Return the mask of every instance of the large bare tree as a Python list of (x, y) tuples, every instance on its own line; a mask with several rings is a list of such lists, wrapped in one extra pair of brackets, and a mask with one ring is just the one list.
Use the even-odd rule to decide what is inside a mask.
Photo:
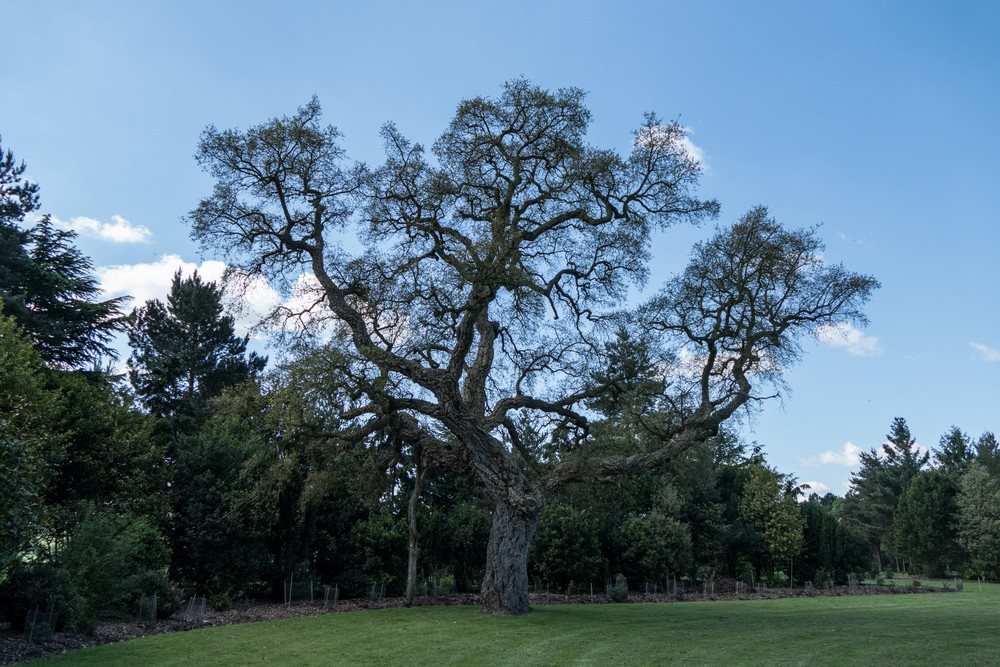
[[(628, 290), (645, 279), (651, 232), (681, 222), (696, 222), (717, 215), (719, 204), (692, 196), (701, 168), (686, 149), (684, 128), (648, 115), (626, 156), (585, 143), (590, 115), (577, 88), (549, 92), (519, 80), (508, 83), (499, 97), (464, 100), (429, 156), (390, 124), (382, 130), (388, 157), (378, 169), (346, 164), (335, 128), (322, 125), (316, 99), (289, 116), (241, 131), (206, 128), (199, 145), (198, 161), (217, 180), (214, 192), (190, 215), (194, 236), (206, 247), (222, 252), (239, 278), (265, 278), (285, 294), (299, 293), (274, 314), (321, 328), (339, 353), (340, 373), (354, 388), (337, 405), (347, 439), (394, 427), (426, 452), (437, 447), (460, 447), (462, 464), (480, 479), (495, 503), (481, 598), (487, 611), (516, 615), (528, 611), (527, 554), (547, 493), (569, 482), (601, 481), (661, 464), (670, 454), (714, 435), (723, 421), (759, 397), (751, 383), (758, 375), (769, 385), (796, 348), (795, 337), (825, 324), (864, 319), (859, 309), (877, 283), (819, 262), (811, 232), (786, 233), (760, 208), (712, 242), (696, 251), (689, 269), (641, 310), (623, 315)], [(586, 456), (577, 444), (587, 431), (586, 403), (622, 380), (600, 371), (610, 324), (628, 322), (663, 343), (656, 371), (677, 376), (667, 384), (679, 417), (660, 429), (657, 448), (627, 456)], [(548, 424), (570, 447), (537, 447), (521, 438), (522, 423)]]

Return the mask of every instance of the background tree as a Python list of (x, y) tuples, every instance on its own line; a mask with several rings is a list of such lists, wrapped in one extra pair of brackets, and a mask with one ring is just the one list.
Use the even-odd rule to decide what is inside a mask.
[(971, 439), (954, 426), (939, 439), (939, 446), (933, 450), (935, 467), (930, 470), (921, 470), (910, 480), (900, 497), (893, 518), (894, 550), (920, 572), (937, 576), (960, 566), (962, 557), (961, 550), (955, 540), (954, 519), (960, 478), (974, 461), (975, 451)]
[(75, 232), (55, 228), (48, 215), (28, 230), (21, 227), (28, 215), (40, 208), (39, 186), (25, 178), (26, 164), (17, 162), (9, 149), (4, 153), (0, 143), (0, 312), (13, 318), (29, 336), (38, 351), (49, 363), (71, 367), (98, 366), (102, 357), (116, 358), (116, 353), (109, 344), (114, 334), (124, 329), (121, 307), (129, 298), (121, 297), (100, 301), (101, 290), (97, 279), (92, 275), (93, 263), (73, 245)]
[(976, 449), (969, 437), (956, 426), (952, 426), (939, 440), (939, 446), (933, 450), (935, 462), (947, 475), (955, 480), (962, 475), (976, 458)]
[(2, 146), (2, 137), (0, 137), (0, 230), (7, 230), (24, 220), (26, 215), (38, 209), (40, 203), (39, 186), (24, 177), (26, 166), (22, 160), (19, 164), (10, 149), (4, 152)]
[(252, 352), (245, 357), (248, 338), (236, 337), (233, 317), (224, 313), (221, 289), (213, 282), (204, 283), (197, 272), (185, 280), (179, 270), (174, 274), (166, 305), (155, 298), (133, 312), (128, 333), (133, 352), (128, 362), (130, 379), (138, 395), (154, 415), (169, 419), (182, 431), (189, 430), (203, 419), (208, 401), (226, 388), (254, 377), (265, 367), (266, 359)]
[(589, 591), (589, 586), (597, 584), (598, 590), (605, 577), (604, 561), (599, 542), (597, 528), (584, 514), (569, 505), (552, 503), (543, 512), (532, 544), (531, 570), (536, 586), (543, 585), (550, 590), (566, 590), (575, 585)]
[(844, 520), (871, 544), (879, 572), (885, 569), (884, 552), (892, 553), (893, 531), (893, 519), (899, 499), (912, 478), (926, 465), (929, 459), (929, 452), (919, 452), (904, 419), (898, 417), (893, 420), (886, 442), (882, 446), (882, 459), (876, 449), (860, 454), (861, 469), (851, 477), (851, 490), (846, 494), (842, 508)]
[(788, 492), (786, 478), (761, 464), (750, 464), (739, 507), (740, 515), (746, 523), (752, 525), (762, 539), (770, 567), (782, 567), (801, 552), (803, 545), (803, 534), (805, 522), (799, 510), (794, 491)]
[(58, 445), (50, 446), (47, 451), (50, 479), (44, 498), (47, 510), (45, 541), (56, 554), (89, 509), (94, 506), (148, 520), (159, 529), (163, 528), (167, 513), (168, 470), (166, 465), (167, 439), (156, 428), (155, 420), (140, 410), (127, 386), (102, 373), (51, 372), (48, 381), (49, 389), (60, 396), (59, 409), (50, 416), (48, 428), (60, 435)]
[[(11, 150), (3, 151), (0, 136), (0, 298), (4, 303), (0, 305), (4, 314), (9, 316), (8, 308), (16, 308), (19, 302), (16, 297), (27, 292), (27, 278), (33, 271), (34, 267), (26, 249), (29, 244), (28, 233), (19, 226), (28, 214), (36, 210), (40, 206), (39, 186), (24, 177), (27, 166), (23, 162), (17, 163)], [(10, 307), (5, 303), (15, 295), (15, 305)]]
[(5, 308), (31, 336), (34, 344), (44, 358), (51, 363), (74, 368), (99, 366), (103, 358), (117, 358), (117, 353), (110, 345), (113, 335), (125, 329), (124, 318), (121, 308), (130, 298), (126, 297), (98, 300), (102, 292), (99, 282), (93, 274), (93, 263), (74, 246), (75, 232), (56, 228), (46, 215), (28, 231), (26, 254), (30, 263), (19, 268), (24, 272), (13, 285), (6, 286), (4, 298)]
[(5, 154), (0, 144), (0, 312), (13, 318), (29, 336), (37, 350), (49, 363), (69, 367), (99, 366), (102, 357), (116, 358), (116, 352), (109, 344), (114, 334), (124, 329), (121, 307), (128, 297), (99, 300), (101, 288), (93, 272), (93, 263), (74, 246), (75, 232), (55, 228), (49, 217), (45, 216), (28, 230), (21, 227), (27, 216), (39, 208), (39, 186), (24, 178), (25, 164), (16, 162), (10, 149)]
[(976, 441), (974, 462), (985, 468), (991, 476), (1000, 478), (1000, 444), (992, 432), (986, 432)]
[(0, 508), (0, 580), (9, 566), (15, 562), (39, 533), (44, 515), (44, 493), (50, 478), (48, 450), (59, 445), (59, 435), (51, 430), (50, 424), (58, 410), (60, 399), (57, 393), (50, 392), (46, 385), (46, 371), (43, 361), (11, 318), (0, 315)]
[(611, 539), (620, 545), (620, 550), (611, 560), (614, 564), (614, 572), (625, 576), (627, 581), (637, 586), (641, 582), (656, 582), (666, 585), (671, 575), (678, 575), (691, 570), (692, 562), (692, 528), (681, 520), (681, 500), (676, 490), (668, 485), (664, 485), (656, 492), (651, 510), (647, 513), (629, 515), (620, 526), (616, 526)]
[(989, 474), (983, 466), (973, 465), (961, 478), (956, 502), (958, 509), (956, 520), (957, 540), (966, 553), (966, 571), (973, 576), (995, 579), (1000, 579), (1000, 480)]
[(953, 523), (956, 512), (956, 501), (958, 477), (952, 478), (945, 469), (922, 470), (913, 477), (900, 497), (893, 518), (893, 549), (904, 561), (910, 564), (909, 571), (913, 573), (940, 576), (960, 565), (961, 555), (955, 541)]
[[(331, 321), (333, 339), (351, 361), (350, 377), (360, 391), (342, 412), (351, 439), (381, 430), (393, 415), (408, 414), (430, 440), (440, 428), (460, 446), (494, 504), (482, 594), (485, 608), (502, 614), (527, 612), (527, 557), (534, 530), (548, 494), (569, 482), (599, 481), (647, 469), (716, 434), (724, 421), (756, 397), (751, 380), (776, 380), (779, 366), (797, 356), (796, 337), (826, 324), (864, 319), (860, 309), (878, 283), (818, 260), (819, 242), (810, 231), (786, 232), (759, 209), (697, 249), (690, 268), (643, 314), (674, 343), (694, 352), (700, 369), (673, 388), (683, 417), (661, 432), (657, 450), (625, 456), (571, 457), (564, 448), (528, 450), (516, 424), (535, 421), (564, 433), (567, 445), (578, 442), (587, 423), (581, 404), (604, 390), (591, 384), (606, 334), (600, 323), (615, 312), (630, 286), (645, 276), (650, 231), (715, 215), (719, 204), (691, 196), (701, 168), (684, 149), (682, 127), (648, 116), (627, 156), (589, 146), (584, 139), (590, 116), (579, 89), (548, 91), (515, 80), (497, 97), (463, 101), (448, 128), (433, 146), (434, 164), (391, 124), (382, 130), (388, 157), (380, 169), (344, 168), (336, 129), (320, 125), (320, 105), (314, 100), (293, 115), (242, 131), (205, 130), (196, 156), (217, 182), (214, 191), (191, 215), (194, 236), (207, 247), (222, 251), (243, 278), (265, 277), (287, 295), (307, 270), (315, 287), (277, 315), (308, 317), (312, 327)], [(352, 235), (364, 250), (352, 257), (337, 236)]]
[(247, 501), (255, 482), (244, 475), (254, 455), (264, 446), (252, 415), (244, 409), (249, 405), (261, 406), (261, 402), (250, 399), (245, 395), (229, 398), (228, 404), (217, 411), (198, 432), (185, 438), (173, 464), (169, 532), (171, 577), (194, 587), (203, 595), (239, 598), (272, 575), (268, 541), (282, 517), (259, 511)]
[(134, 614), (135, 606), (143, 596), (149, 597), (156, 593), (158, 597), (158, 618), (170, 617), (176, 607), (175, 593), (166, 580), (169, 552), (161, 534), (147, 520), (93, 507), (75, 529), (73, 535), (60, 559), (76, 589), (88, 608), (82, 615), (128, 618)]
[(847, 528), (840, 519), (830, 493), (822, 498), (813, 493), (807, 502), (800, 505), (805, 523), (803, 536), (804, 540), (803, 554), (796, 561), (796, 568), (803, 580), (811, 580), (817, 584), (828, 579), (842, 585), (847, 583), (849, 575), (870, 571), (872, 560), (871, 548), (863, 538)]

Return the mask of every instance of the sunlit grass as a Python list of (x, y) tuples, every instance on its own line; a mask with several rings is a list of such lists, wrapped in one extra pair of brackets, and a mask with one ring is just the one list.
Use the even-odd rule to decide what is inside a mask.
[(824, 597), (750, 601), (729, 601), (646, 604), (537, 606), (529, 616), (509, 618), (486, 616), (473, 607), (428, 607), (331, 614), (162, 635), (50, 657), (30, 664), (61, 665), (231, 665), (264, 664), (311, 665), (551, 665), (555, 664), (634, 665), (666, 664), (705, 665), (994, 665), (1000, 652), (996, 629), (1000, 626), (1000, 586), (967, 582), (963, 593)]

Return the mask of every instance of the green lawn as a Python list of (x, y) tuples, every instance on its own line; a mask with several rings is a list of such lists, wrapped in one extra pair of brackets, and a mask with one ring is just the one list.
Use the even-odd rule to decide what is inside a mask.
[(996, 665), (1000, 660), (1000, 585), (982, 585), (969, 581), (963, 593), (829, 597), (778, 600), (652, 604), (539, 606), (527, 617), (505, 618), (485, 616), (472, 607), (429, 607), (332, 614), (265, 623), (246, 624), (149, 637), (34, 661), (31, 665), (237, 665), (260, 664), (305, 665), (551, 665), (556, 664), (637, 665), (681, 664), (686, 665)]

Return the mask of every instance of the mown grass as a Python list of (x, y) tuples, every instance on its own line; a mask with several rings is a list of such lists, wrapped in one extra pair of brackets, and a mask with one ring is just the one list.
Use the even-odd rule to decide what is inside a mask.
[(485, 616), (473, 607), (428, 607), (331, 614), (264, 623), (238, 625), (156, 636), (36, 660), (31, 665), (239, 665), (262, 664), (305, 665), (611, 665), (880, 665), (996, 665), (1000, 660), (1000, 586), (968, 582), (963, 593), (826, 597), (752, 601), (717, 601), (664, 604), (568, 605), (537, 606), (529, 616), (510, 618)]

